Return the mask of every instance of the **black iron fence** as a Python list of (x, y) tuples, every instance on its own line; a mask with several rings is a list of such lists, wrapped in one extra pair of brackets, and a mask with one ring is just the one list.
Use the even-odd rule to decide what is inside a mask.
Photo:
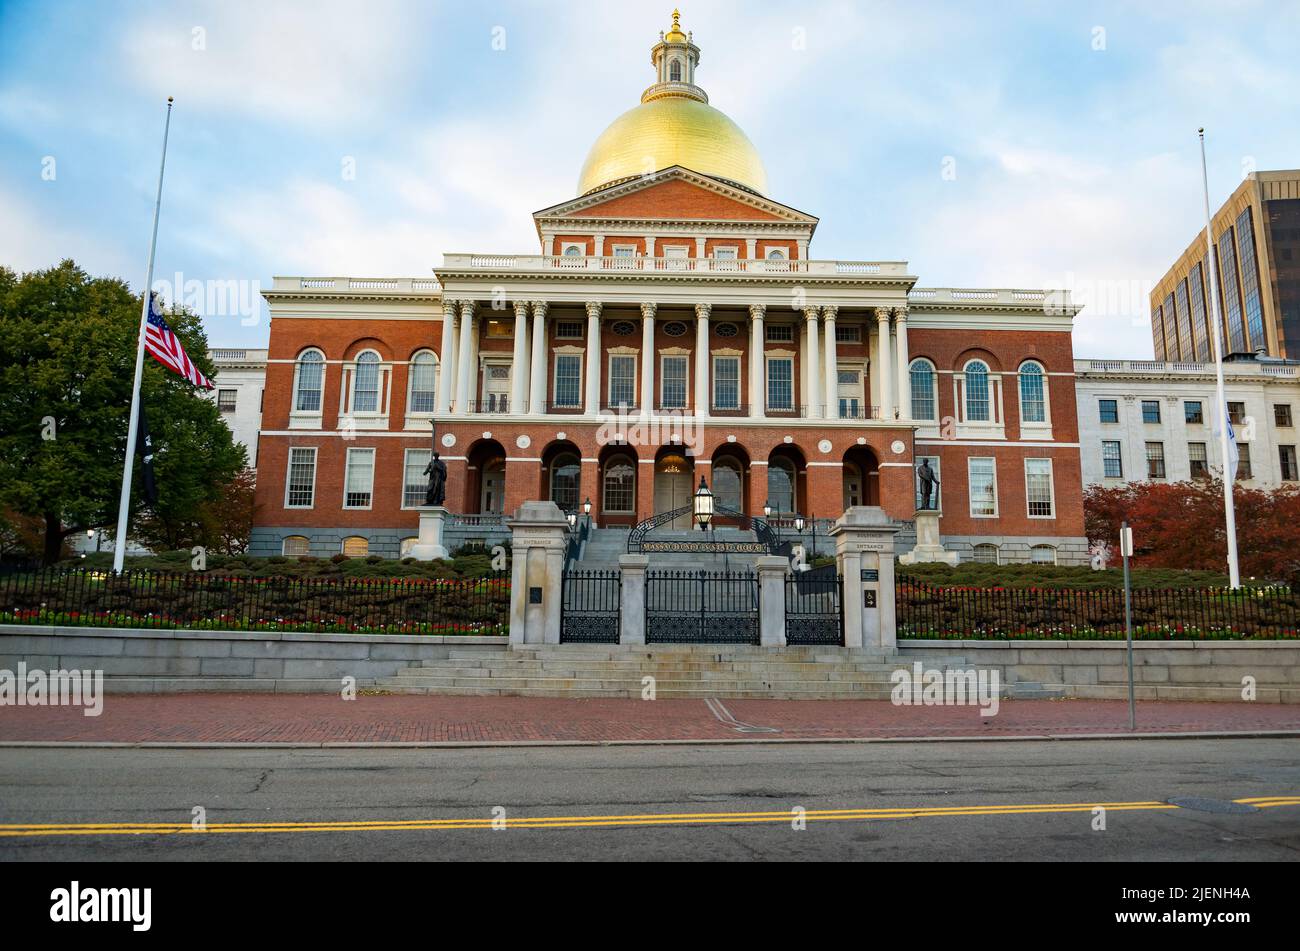
[[(898, 637), (949, 638), (1120, 639), (1125, 637), (1124, 589), (1014, 588), (978, 588), (963, 586), (939, 586), (900, 578), (896, 585)], [(1239, 589), (1211, 588), (1136, 589), (1132, 591), (1134, 637), (1146, 639), (1194, 639), (1295, 638), (1300, 621), (1300, 593), (1284, 585)]]
[(493, 635), (507, 633), (510, 607), (510, 573), (501, 571), (480, 579), (385, 579), (353, 578), (235, 577), (199, 572), (126, 571), (119, 575), (86, 569), (48, 570), (0, 577), (0, 623), (334, 633)]
[(786, 640), (789, 645), (843, 645), (842, 581), (833, 564), (824, 569), (816, 569), (787, 575), (784, 588), (785, 598)]
[(560, 643), (600, 643), (617, 644), (620, 640), (621, 599), (621, 571), (617, 569), (591, 569), (567, 568), (562, 575), (561, 624)]

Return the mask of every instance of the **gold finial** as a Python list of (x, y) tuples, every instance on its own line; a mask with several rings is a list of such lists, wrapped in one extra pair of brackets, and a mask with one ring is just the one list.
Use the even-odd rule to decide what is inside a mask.
[(683, 42), (687, 40), (686, 35), (680, 30), (680, 10), (674, 9), (672, 16), (673, 21), (671, 29), (665, 37), (665, 40), (669, 42)]

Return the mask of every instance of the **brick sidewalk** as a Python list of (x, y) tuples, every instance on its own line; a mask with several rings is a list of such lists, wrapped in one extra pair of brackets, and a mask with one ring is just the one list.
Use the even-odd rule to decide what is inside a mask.
[[(1115, 733), (1127, 732), (1127, 705), (1121, 701), (1041, 700), (1004, 701), (997, 716), (984, 718), (976, 707), (900, 707), (885, 701), (726, 700), (719, 714), (702, 700), (551, 699), (547, 698), (419, 696), (361, 696), (350, 702), (331, 695), (189, 694), (148, 696), (108, 695), (101, 717), (85, 717), (79, 707), (0, 707), (0, 742), (29, 741), (187, 743), (299, 743), (603, 741), (887, 738), (894, 737), (999, 737)], [(1300, 730), (1300, 706), (1239, 703), (1145, 702), (1138, 705), (1138, 731), (1148, 733)], [(775, 728), (781, 732), (751, 733), (719, 718), (725, 712), (744, 725)]]

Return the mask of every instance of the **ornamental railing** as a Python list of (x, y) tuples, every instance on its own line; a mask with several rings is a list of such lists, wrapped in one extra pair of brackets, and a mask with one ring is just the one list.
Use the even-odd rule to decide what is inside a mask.
[[(896, 582), (896, 613), (899, 638), (953, 638), (1122, 639), (1125, 635), (1124, 589), (1120, 588), (1082, 589), (942, 586), (902, 578)], [(1154, 639), (1296, 638), (1300, 619), (1300, 593), (1284, 585), (1253, 588), (1139, 588), (1132, 590), (1132, 610), (1135, 638)]]
[(172, 573), (143, 570), (117, 574), (87, 569), (49, 570), (0, 576), (0, 623), (113, 627), (342, 633), (483, 635), (508, 633), (510, 577), (504, 570), (478, 579), (266, 577), (224, 575), (217, 572)]

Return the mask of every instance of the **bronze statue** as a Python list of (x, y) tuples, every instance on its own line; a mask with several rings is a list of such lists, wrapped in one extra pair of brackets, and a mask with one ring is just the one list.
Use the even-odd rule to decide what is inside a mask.
[(920, 510), (928, 510), (932, 508), (930, 501), (934, 487), (939, 485), (939, 481), (929, 464), (929, 460), (923, 458), (917, 470), (917, 476), (920, 482), (921, 500)]
[(429, 506), (440, 506), (444, 504), (446, 491), (447, 468), (445, 463), (441, 461), (437, 448), (436, 425), (436, 420), (431, 420), (432, 434), (432, 458), (423, 473), (429, 477), (424, 505)]
[(442, 462), (437, 451), (434, 451), (430, 462), (423, 473), (429, 477), (424, 505), (429, 506), (442, 506), (445, 501), (445, 495), (447, 472), (446, 464)]

